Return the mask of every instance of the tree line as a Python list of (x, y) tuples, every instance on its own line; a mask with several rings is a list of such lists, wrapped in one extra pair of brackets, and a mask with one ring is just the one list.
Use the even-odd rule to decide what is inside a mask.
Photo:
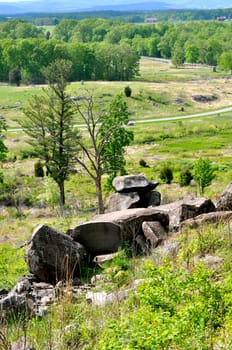
[[(66, 19), (74, 19), (79, 21), (83, 19), (90, 18), (99, 18), (106, 19), (112, 21), (120, 21), (126, 23), (141, 23), (145, 22), (146, 18), (153, 17), (157, 18), (158, 21), (166, 21), (170, 22), (187, 21), (212, 20), (216, 19), (216, 18), (225, 16), (230, 19), (232, 18), (232, 8), (223, 8), (219, 9), (183, 9), (156, 11), (152, 10), (148, 11), (121, 11), (117, 10), (91, 11), (87, 11), (63, 13), (32, 13), (20, 14), (20, 19), (21, 18), (28, 21), (33, 23), (38, 26), (49, 25), (57, 25), (61, 20)], [(8, 19), (4, 16), (0, 16), (0, 21), (5, 21)], [(19, 15), (12, 15), (11, 17), (17, 19)]]
[(72, 71), (69, 77), (70, 81), (97, 79), (110, 80), (132, 80), (138, 73), (139, 58), (141, 55), (171, 59), (176, 66), (184, 62), (193, 63), (200, 63), (210, 65), (219, 65), (221, 69), (232, 70), (232, 43), (230, 39), (230, 35), (232, 28), (232, 22), (205, 21), (180, 23), (176, 24), (165, 22), (154, 24), (137, 24), (114, 22), (104, 19), (95, 18), (78, 21), (71, 19), (64, 19), (52, 29), (52, 33), (23, 20), (14, 20), (0, 23), (0, 80), (13, 82), (36, 83), (44, 83), (44, 78), (40, 70), (57, 59), (64, 59), (72, 62)]

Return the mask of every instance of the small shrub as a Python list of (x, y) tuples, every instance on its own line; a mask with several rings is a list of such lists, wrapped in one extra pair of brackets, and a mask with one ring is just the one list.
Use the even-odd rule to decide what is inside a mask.
[(43, 178), (44, 176), (43, 164), (42, 164), (40, 160), (34, 164), (34, 171), (35, 177), (39, 177)]
[(143, 167), (148, 168), (149, 166), (144, 159), (140, 159), (139, 164), (142, 168)]
[(161, 170), (159, 176), (162, 181), (167, 184), (171, 184), (171, 183), (173, 179), (173, 173), (172, 169), (168, 166), (164, 166)]
[(130, 86), (126, 86), (124, 90), (125, 96), (127, 97), (131, 97), (132, 93), (132, 88), (131, 90)]
[(183, 169), (180, 173), (180, 179), (179, 179), (181, 187), (182, 186), (186, 186), (190, 185), (190, 183), (193, 178), (193, 176), (191, 172), (188, 168)]
[(215, 177), (214, 169), (210, 160), (208, 159), (203, 159), (201, 158), (195, 162), (194, 169), (194, 179), (198, 185), (200, 194), (203, 194), (206, 187), (210, 185), (212, 181)]

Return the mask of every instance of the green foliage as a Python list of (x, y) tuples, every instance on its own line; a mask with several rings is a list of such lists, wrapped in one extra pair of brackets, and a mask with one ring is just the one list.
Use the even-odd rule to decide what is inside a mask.
[(193, 176), (189, 168), (187, 168), (183, 169), (180, 173), (180, 179), (179, 179), (181, 187), (182, 186), (186, 186), (190, 185), (190, 183), (193, 178)]
[(39, 177), (43, 178), (44, 176), (43, 164), (42, 164), (40, 160), (38, 161), (34, 164), (34, 171), (35, 177)]
[(145, 160), (144, 159), (140, 159), (139, 164), (141, 167), (145, 167), (145, 168), (149, 167), (149, 166)]
[(206, 158), (207, 159), (203, 159), (201, 158), (195, 162), (194, 167), (194, 179), (198, 185), (200, 193), (203, 194), (205, 189), (205, 187), (209, 186), (214, 178), (215, 178), (215, 170), (210, 160)]
[(9, 71), (9, 83), (12, 84), (16, 84), (16, 86), (20, 86), (21, 81), (22, 79), (21, 72), (19, 68), (14, 68)]
[(128, 122), (128, 107), (126, 103), (123, 99), (121, 95), (117, 95), (108, 107), (108, 110), (102, 118), (102, 124), (100, 136), (100, 140), (103, 141), (107, 138), (107, 142), (105, 142), (101, 153), (103, 165), (103, 171), (115, 177), (119, 171), (122, 175), (126, 173), (125, 168), (124, 148), (130, 144), (133, 139), (133, 132), (125, 127)]
[(159, 176), (162, 181), (167, 184), (171, 184), (171, 183), (173, 179), (173, 172), (171, 168), (169, 167), (171, 166), (165, 165), (160, 171), (160, 172)]
[(211, 278), (213, 274), (200, 265), (191, 272), (179, 268), (175, 269), (170, 263), (160, 267), (155, 267), (147, 261), (148, 269), (147, 277), (150, 279), (139, 286), (138, 294), (133, 299), (133, 306), (137, 303), (137, 307), (129, 309), (124, 308), (123, 317), (108, 319), (100, 336), (100, 340), (95, 349), (155, 349), (170, 348), (172, 347), (185, 350), (205, 348), (209, 348), (213, 341), (212, 339), (223, 324), (224, 303), (223, 296), (223, 287), (219, 284), (214, 284)]
[(132, 93), (132, 88), (131, 90), (130, 86), (126, 86), (124, 90), (125, 96), (127, 97), (131, 97)]

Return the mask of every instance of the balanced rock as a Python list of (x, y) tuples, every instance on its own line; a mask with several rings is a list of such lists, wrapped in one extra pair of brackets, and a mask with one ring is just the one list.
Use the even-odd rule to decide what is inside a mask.
[(128, 209), (154, 207), (160, 205), (161, 197), (160, 193), (157, 191), (150, 191), (145, 193), (141, 192), (132, 192), (124, 193), (118, 192), (111, 195), (109, 200), (108, 207), (108, 212), (110, 212)]
[(134, 208), (137, 207), (137, 206), (140, 201), (140, 197), (137, 192), (130, 192), (128, 193), (113, 193), (110, 197), (108, 205), (108, 210), (109, 212), (121, 210)]
[(144, 175), (140, 174), (141, 175), (131, 175), (121, 176), (115, 177), (112, 184), (116, 191), (125, 193), (128, 192), (147, 192), (151, 191), (155, 188), (157, 187), (158, 183), (157, 181), (148, 181)]
[(30, 272), (36, 276), (40, 280), (45, 282), (54, 283), (58, 281), (78, 275), (80, 268), (80, 264), (82, 264), (86, 256), (85, 248), (80, 244), (76, 242), (69, 236), (55, 229), (45, 225), (40, 225), (34, 231), (26, 249), (26, 259)]
[(232, 181), (225, 189), (220, 196), (216, 203), (216, 207), (218, 211), (221, 211), (232, 210)]

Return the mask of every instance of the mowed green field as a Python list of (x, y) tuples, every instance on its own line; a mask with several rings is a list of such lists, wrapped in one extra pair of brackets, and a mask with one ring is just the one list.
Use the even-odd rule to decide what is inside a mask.
[[(158, 179), (160, 167), (164, 164), (170, 162), (175, 174), (174, 180), (178, 181), (178, 175), (182, 167), (187, 166), (192, 167), (194, 161), (200, 157), (208, 157), (217, 165), (218, 177), (223, 177), (217, 190), (220, 191), (230, 177), (232, 158), (232, 112), (225, 114), (220, 114), (183, 120), (164, 121), (153, 123), (136, 123), (144, 120), (179, 116), (219, 109), (232, 105), (231, 84), (231, 75), (224, 76), (220, 73), (213, 73), (211, 68), (205, 67), (197, 67), (176, 69), (169, 63), (158, 62), (142, 58), (140, 64), (140, 75), (135, 81), (125, 82), (89, 81), (82, 84), (78, 82), (71, 83), (68, 87), (68, 92), (74, 97), (92, 94), (95, 98), (98, 109), (103, 109), (106, 104), (110, 102), (115, 95), (124, 92), (124, 88), (128, 85), (132, 88), (132, 97), (124, 99), (128, 105), (131, 120), (135, 121), (134, 125), (128, 127), (134, 131), (135, 138), (133, 143), (126, 151), (128, 173), (134, 173), (144, 172), (150, 177)], [(8, 129), (5, 135), (5, 142), (9, 149), (8, 158), (9, 162), (3, 165), (3, 171), (7, 174), (12, 174), (17, 170), (27, 174), (32, 175), (35, 160), (28, 158), (27, 154), (29, 147), (27, 143), (27, 137), (20, 128), (18, 121), (24, 117), (23, 109), (34, 94), (41, 94), (46, 86), (24, 86), (16, 87), (1, 84), (0, 89), (0, 104), (1, 110), (0, 115), (5, 118)], [(82, 174), (82, 178), (78, 177), (80, 181), (72, 180), (75, 182), (84, 181), (83, 191), (75, 183), (75, 189), (79, 201), (87, 203), (92, 201), (85, 198), (85, 194), (93, 198), (94, 190), (89, 191), (89, 179)], [(210, 102), (197, 102), (192, 99), (194, 95), (215, 96), (214, 100)], [(142, 168), (139, 163), (142, 158), (148, 163), (149, 168)], [(72, 181), (66, 187), (72, 192)], [(76, 116), (76, 123), (82, 123), (81, 118)], [(224, 169), (222, 175), (219, 169)], [(11, 162), (16, 158), (17, 162)], [(209, 188), (209, 193), (213, 192)], [(181, 191), (177, 196), (181, 196)], [(180, 76), (184, 77), (181, 81)]]

